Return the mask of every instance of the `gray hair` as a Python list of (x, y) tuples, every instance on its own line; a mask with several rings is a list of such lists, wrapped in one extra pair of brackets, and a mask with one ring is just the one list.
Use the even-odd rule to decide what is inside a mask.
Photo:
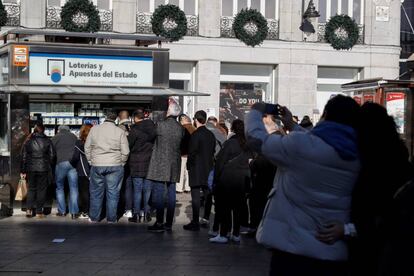
[(69, 126), (65, 125), (60, 125), (58, 128), (58, 132), (63, 131), (70, 131), (70, 130)]
[(106, 119), (114, 121), (116, 120), (118, 116), (116, 111), (112, 109), (108, 109), (110, 110), (107, 110), (106, 115)]
[(168, 107), (167, 114), (167, 116), (172, 116), (176, 117), (180, 115), (181, 111), (181, 108), (177, 102), (173, 101), (171, 101)]

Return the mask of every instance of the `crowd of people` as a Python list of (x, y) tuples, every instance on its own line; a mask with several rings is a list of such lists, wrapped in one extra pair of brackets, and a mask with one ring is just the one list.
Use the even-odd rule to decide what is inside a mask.
[[(56, 185), (57, 216), (65, 216), (69, 213), (73, 219), (85, 218), (97, 223), (105, 218), (108, 223), (115, 223), (123, 214), (131, 222), (151, 222), (152, 212), (156, 213), (155, 223), (147, 227), (150, 232), (172, 231), (175, 215), (176, 193), (191, 192), (192, 219), (183, 228), (187, 231), (199, 231), (201, 227), (209, 228), (210, 243), (240, 243), (240, 233), (256, 234), (257, 241), (272, 250), (270, 275), (414, 275), (413, 269), (409, 267), (410, 251), (414, 243), (412, 236), (414, 208), (411, 199), (414, 190), (412, 182), (414, 171), (405, 146), (398, 133), (393, 119), (382, 106), (371, 102), (360, 106), (352, 98), (339, 95), (329, 100), (319, 123), (315, 125), (306, 115), (299, 124), (287, 107), (256, 102), (244, 120), (234, 119), (229, 130), (202, 110), (196, 112), (193, 119), (182, 113), (177, 103), (171, 102), (163, 119), (150, 120), (141, 108), (132, 113), (132, 123), (127, 112), (108, 111), (104, 124), (94, 127), (87, 125), (82, 126), (79, 139), (71, 134), (67, 126), (60, 126), (58, 134), (50, 140), (44, 134), (44, 126), (39, 121), (24, 146), (22, 156), (22, 177), (28, 177), (27, 217), (37, 216), (42, 217), (47, 188), (53, 174)], [(69, 185), (68, 209), (66, 206), (65, 180)], [(215, 216), (211, 218), (213, 206)]]

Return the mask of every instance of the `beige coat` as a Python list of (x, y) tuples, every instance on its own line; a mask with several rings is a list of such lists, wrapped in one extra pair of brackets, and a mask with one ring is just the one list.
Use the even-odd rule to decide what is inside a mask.
[(91, 129), (85, 144), (85, 153), (88, 160), (92, 166), (123, 166), (127, 161), (129, 153), (129, 147), (126, 132), (119, 128), (112, 121), (105, 121), (102, 125), (96, 126)]

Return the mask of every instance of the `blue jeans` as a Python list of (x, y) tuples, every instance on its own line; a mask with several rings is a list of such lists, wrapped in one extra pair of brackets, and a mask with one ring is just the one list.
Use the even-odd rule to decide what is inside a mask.
[(144, 195), (143, 199), (144, 201), (144, 212), (146, 213), (150, 211), (150, 208), (148, 203), (151, 195), (151, 186), (152, 181), (144, 178), (138, 177), (132, 177), (133, 188), (134, 192), (134, 214), (139, 215), (141, 208), (142, 194)]
[(65, 181), (66, 177), (68, 180), (70, 192), (69, 199), (69, 213), (73, 214), (77, 214), (79, 212), (78, 201), (79, 194), (78, 189), (78, 175), (76, 169), (72, 167), (69, 161), (65, 161), (57, 164), (55, 173), (56, 187), (56, 195), (58, 206), (58, 212), (64, 214), (66, 213), (66, 201), (64, 189)]
[(165, 199), (164, 195), (167, 188), (167, 207), (166, 226), (172, 226), (174, 218), (175, 213), (176, 201), (176, 183), (172, 182), (163, 182), (153, 181), (153, 202), (157, 211), (156, 216), (158, 224), (163, 224), (164, 220)]
[(122, 182), (124, 174), (124, 170), (123, 166), (101, 166), (99, 167), (92, 167), (90, 173), (90, 207), (89, 216), (92, 221), (99, 221), (101, 213), (104, 195), (105, 190), (106, 192), (106, 216), (108, 222), (117, 222), (117, 210)]

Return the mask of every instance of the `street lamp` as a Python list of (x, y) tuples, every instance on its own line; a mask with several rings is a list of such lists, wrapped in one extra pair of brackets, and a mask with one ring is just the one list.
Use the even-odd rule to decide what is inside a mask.
[[(310, 20), (312, 19), (310, 18), (315, 18), (320, 17), (320, 15), (315, 6), (313, 2), (313, 0), (310, 0), (310, 1), (306, 10), (302, 16), (302, 23), (299, 29), (307, 35), (309, 35), (315, 33), (315, 29), (313, 25)], [(304, 0), (303, 1), (303, 5), (302, 5), (304, 9)]]

